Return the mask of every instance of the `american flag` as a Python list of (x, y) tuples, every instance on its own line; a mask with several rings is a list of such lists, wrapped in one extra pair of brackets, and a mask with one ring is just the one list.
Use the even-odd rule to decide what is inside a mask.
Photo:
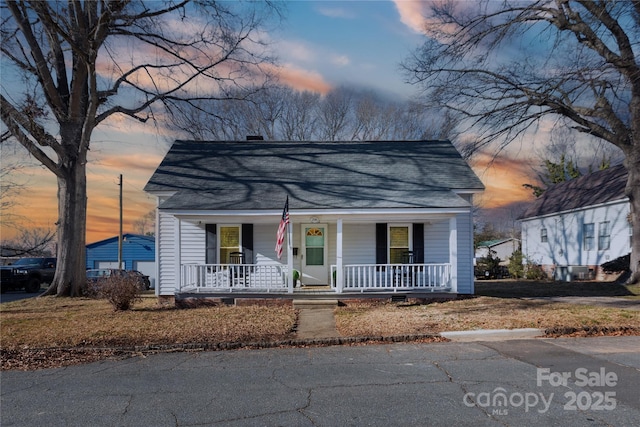
[(288, 196), (287, 196), (280, 223), (277, 232), (277, 242), (275, 248), (277, 255), (278, 259), (281, 259), (284, 240), (285, 233), (286, 231), (286, 227), (289, 222)]

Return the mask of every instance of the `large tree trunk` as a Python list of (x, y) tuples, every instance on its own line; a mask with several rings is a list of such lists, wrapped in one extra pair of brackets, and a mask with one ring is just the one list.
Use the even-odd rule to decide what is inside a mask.
[[(632, 231), (631, 246), (630, 265), (631, 275), (628, 283), (632, 284), (640, 282), (640, 154), (627, 154), (625, 162), (628, 172), (628, 178), (626, 190), (626, 194), (630, 201), (630, 216)], [(639, 151), (636, 147), (635, 151)]]
[(69, 296), (81, 296), (86, 282), (85, 241), (86, 219), (87, 208), (86, 163), (85, 156), (81, 156), (81, 158), (67, 163), (58, 179), (58, 206), (59, 216), (57, 226), (57, 237), (58, 241), (57, 254), (57, 268), (53, 281), (45, 293), (46, 295)]

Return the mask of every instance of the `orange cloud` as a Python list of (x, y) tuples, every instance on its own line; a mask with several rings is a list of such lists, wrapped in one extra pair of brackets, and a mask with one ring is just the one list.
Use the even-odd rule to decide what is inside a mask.
[(305, 70), (289, 65), (277, 69), (277, 74), (280, 82), (294, 89), (301, 91), (309, 91), (318, 93), (324, 95), (332, 89), (331, 85), (325, 81), (323, 77), (317, 72)]
[(477, 196), (477, 201), (481, 208), (493, 208), (502, 207), (517, 202), (533, 200), (533, 196), (531, 190), (523, 187), (523, 184), (530, 183), (535, 183), (535, 179), (531, 177), (530, 161), (508, 157), (496, 157), (486, 154), (481, 154), (476, 157), (472, 163), (472, 168), (484, 183), (486, 188), (482, 195)]
[(465, 1), (429, 0), (393, 0), (400, 16), (401, 22), (412, 30), (417, 33), (423, 34), (429, 37), (443, 40), (456, 35), (460, 32), (460, 26), (456, 23), (452, 22), (445, 24), (441, 23), (440, 19), (433, 16), (432, 7), (437, 7), (446, 5), (454, 9), (454, 14), (457, 15), (462, 12), (477, 10), (479, 6), (479, 2)]

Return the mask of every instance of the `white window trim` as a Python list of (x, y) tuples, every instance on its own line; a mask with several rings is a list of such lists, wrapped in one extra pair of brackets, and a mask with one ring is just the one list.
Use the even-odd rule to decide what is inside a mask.
[(226, 264), (221, 257), (221, 228), (227, 228), (234, 227), (238, 228), (239, 232), (238, 234), (239, 238), (238, 247), (238, 251), (242, 251), (242, 224), (217, 224), (217, 231), (216, 235), (217, 241), (217, 258), (219, 264)]
[(397, 227), (408, 227), (408, 239), (409, 251), (413, 251), (413, 223), (387, 223), (387, 259), (390, 264), (391, 258), (391, 234), (390, 229)]

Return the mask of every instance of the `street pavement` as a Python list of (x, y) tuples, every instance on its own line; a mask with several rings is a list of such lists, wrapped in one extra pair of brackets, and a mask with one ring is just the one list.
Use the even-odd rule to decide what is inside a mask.
[(202, 352), (163, 353), (63, 368), (28, 372), (6, 371), (1, 373), (1, 426), (396, 426), (637, 426), (640, 419), (640, 337), (598, 337), (592, 338), (532, 339), (482, 342), (415, 343)]

